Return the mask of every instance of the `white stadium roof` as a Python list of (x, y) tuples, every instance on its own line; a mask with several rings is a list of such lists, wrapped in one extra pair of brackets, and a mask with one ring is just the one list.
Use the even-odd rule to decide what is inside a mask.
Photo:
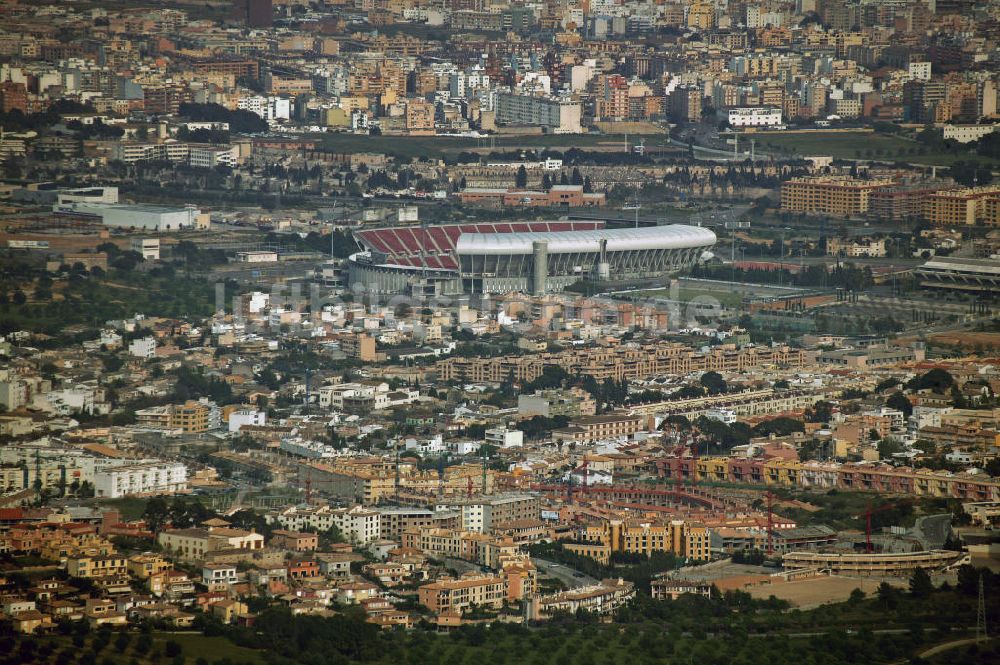
[(917, 268), (918, 272), (954, 272), (967, 273), (985, 276), (1000, 277), (1000, 260), (959, 257), (933, 257)]
[(715, 233), (707, 228), (684, 225), (668, 225), (663, 226), (620, 229), (604, 229), (581, 231), (499, 233), (489, 234), (463, 233), (457, 240), (456, 253), (460, 255), (508, 255), (531, 254), (535, 241), (547, 241), (549, 254), (574, 253), (599, 253), (601, 240), (607, 240), (607, 252), (710, 247), (717, 241)]

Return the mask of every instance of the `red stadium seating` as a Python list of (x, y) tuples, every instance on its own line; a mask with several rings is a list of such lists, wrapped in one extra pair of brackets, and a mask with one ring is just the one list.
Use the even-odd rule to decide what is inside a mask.
[(454, 251), (459, 238), (464, 233), (500, 233), (591, 230), (604, 228), (604, 221), (568, 221), (564, 222), (532, 222), (460, 224), (437, 225), (426, 227), (402, 227), (362, 230), (355, 233), (355, 238), (366, 248), (387, 254), (390, 263), (416, 267), (422, 266), (421, 252), (425, 255), (427, 268), (457, 269), (458, 263)]

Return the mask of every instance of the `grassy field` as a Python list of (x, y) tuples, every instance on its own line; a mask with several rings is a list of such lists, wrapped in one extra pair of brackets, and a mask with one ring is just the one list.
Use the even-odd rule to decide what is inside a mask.
[(366, 152), (381, 153), (403, 158), (417, 159), (424, 157), (438, 159), (447, 155), (454, 156), (460, 152), (481, 149), (509, 150), (525, 148), (566, 150), (570, 148), (610, 148), (624, 145), (625, 136), (596, 134), (564, 135), (496, 136), (492, 143), (472, 138), (424, 136), (411, 137), (401, 136), (371, 136), (348, 134), (324, 134), (319, 137), (325, 149), (334, 152)]
[[(737, 308), (741, 305), (742, 297), (739, 293), (697, 289), (681, 288), (678, 293), (679, 301), (683, 303), (687, 303), (697, 298), (718, 300), (724, 307), (731, 308)], [(650, 289), (634, 292), (630, 294), (635, 297), (642, 298), (669, 298), (669, 289), (665, 288), (659, 289)]]
[[(117, 665), (134, 664), (173, 663), (177, 665), (198, 665), (203, 663), (233, 665), (264, 665), (265, 661), (262, 652), (238, 646), (223, 636), (207, 637), (197, 632), (184, 633), (156, 632), (145, 635), (132, 631), (124, 632), (116, 631), (110, 634), (107, 644), (101, 644), (97, 635), (93, 633), (74, 645), (73, 638), (66, 635), (55, 635), (30, 638), (35, 647), (30, 655), (26, 652), (20, 652), (20, 662), (41, 665), (60, 665), (73, 662), (72, 658), (79, 654), (93, 654), (97, 662)], [(168, 641), (180, 646), (179, 655), (169, 657)]]
[(124, 520), (135, 520), (140, 518), (145, 510), (146, 504), (146, 499), (140, 498), (129, 497), (120, 499), (106, 500), (102, 500), (101, 505), (107, 508), (117, 509)]
[(795, 133), (767, 133), (758, 136), (758, 150), (779, 155), (795, 155), (808, 156), (827, 155), (841, 159), (876, 159), (904, 161), (910, 163), (947, 166), (957, 161), (977, 160), (983, 162), (989, 161), (972, 155), (935, 152), (919, 153), (922, 146), (914, 140), (869, 132), (816, 132)]
[(196, 658), (204, 658), (211, 663), (224, 659), (228, 659), (234, 663), (253, 665), (263, 664), (265, 660), (260, 652), (235, 645), (225, 637), (218, 636), (208, 637), (198, 633), (163, 633), (154, 635), (154, 645), (161, 645), (171, 640), (181, 645), (187, 662), (194, 663)]

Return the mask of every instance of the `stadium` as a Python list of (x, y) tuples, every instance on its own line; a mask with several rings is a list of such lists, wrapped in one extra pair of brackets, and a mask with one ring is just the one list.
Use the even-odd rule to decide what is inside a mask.
[(602, 221), (538, 221), (510, 223), (485, 223), (373, 229), (358, 231), (353, 236), (363, 250), (347, 258), (348, 283), (378, 294), (404, 294), (416, 296), (503, 293), (517, 291), (538, 294), (559, 291), (580, 280), (614, 282), (654, 279), (676, 273), (695, 264), (717, 241), (713, 231), (696, 226), (674, 225), (609, 230)]

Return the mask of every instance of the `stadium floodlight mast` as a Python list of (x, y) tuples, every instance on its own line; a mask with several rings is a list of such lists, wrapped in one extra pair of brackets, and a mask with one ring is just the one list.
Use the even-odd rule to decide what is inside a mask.
[(634, 227), (639, 229), (639, 212), (642, 207), (638, 200), (638, 196), (631, 203), (627, 203), (622, 206), (622, 211), (629, 210), (635, 210)]

